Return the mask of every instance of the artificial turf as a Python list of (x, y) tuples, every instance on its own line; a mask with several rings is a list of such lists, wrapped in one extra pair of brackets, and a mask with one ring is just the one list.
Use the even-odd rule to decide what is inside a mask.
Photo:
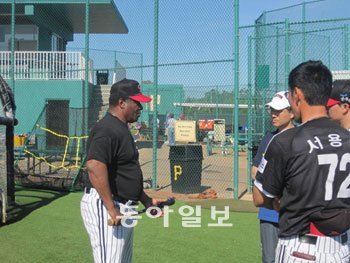
[[(89, 241), (80, 216), (79, 202), (83, 193), (63, 193), (47, 190), (17, 188), (16, 194), (17, 208), (10, 211), (10, 219), (8, 224), (0, 227), (0, 262), (36, 262), (93, 262)], [(134, 250), (134, 263), (160, 262), (179, 263), (188, 262), (261, 262), (259, 234), (259, 224), (255, 213), (239, 212), (229, 212), (229, 219), (224, 223), (232, 223), (231, 227), (208, 226), (208, 223), (218, 222), (211, 218), (211, 210), (202, 208), (206, 206), (203, 202), (192, 204), (202, 206), (200, 227), (182, 227), (183, 218), (179, 213), (180, 207), (186, 204), (179, 201), (171, 209), (175, 211), (169, 214), (169, 227), (163, 227), (165, 218), (151, 219), (144, 214), (135, 227)]]

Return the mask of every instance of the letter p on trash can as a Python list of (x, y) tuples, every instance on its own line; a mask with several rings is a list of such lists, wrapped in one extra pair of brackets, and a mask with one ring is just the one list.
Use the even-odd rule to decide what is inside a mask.
[(182, 173), (182, 167), (179, 165), (174, 165), (174, 181), (177, 181), (178, 179), (178, 175), (179, 177)]
[(176, 145), (170, 146), (169, 155), (170, 164), (171, 180), (171, 184), (172, 192), (177, 193), (197, 193), (201, 192), (201, 183), (202, 161), (203, 160), (202, 145)]

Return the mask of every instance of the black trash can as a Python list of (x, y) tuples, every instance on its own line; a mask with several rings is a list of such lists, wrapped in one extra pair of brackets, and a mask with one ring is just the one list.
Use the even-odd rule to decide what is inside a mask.
[(203, 153), (201, 145), (175, 145), (170, 147), (169, 156), (170, 164), (171, 178), (171, 182), (172, 192), (177, 193), (197, 193), (201, 192), (201, 179), (202, 167)]
[(97, 70), (96, 73), (97, 85), (104, 85), (108, 84), (109, 73), (108, 70)]

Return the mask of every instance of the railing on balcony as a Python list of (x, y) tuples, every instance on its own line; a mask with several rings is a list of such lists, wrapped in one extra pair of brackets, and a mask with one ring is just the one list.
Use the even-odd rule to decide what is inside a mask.
[[(14, 75), (15, 79), (20, 80), (24, 79), (39, 80), (57, 79), (58, 80), (85, 80), (85, 58), (81, 52), (69, 52), (59, 51), (55, 52), (43, 51), (15, 51), (15, 64)], [(11, 52), (0, 52), (0, 73), (3, 78), (7, 79), (11, 79)], [(93, 83), (93, 64), (92, 60), (89, 60), (89, 72), (88, 81)]]

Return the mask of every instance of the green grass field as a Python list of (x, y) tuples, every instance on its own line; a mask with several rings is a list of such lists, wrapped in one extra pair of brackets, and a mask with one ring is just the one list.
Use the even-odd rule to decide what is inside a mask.
[[(89, 241), (80, 216), (79, 203), (82, 193), (73, 193), (65, 194), (48, 190), (38, 190), (18, 188), (16, 194), (16, 199), (19, 205), (16, 209), (10, 211), (11, 217), (9, 224), (0, 227), (0, 262), (51, 262), (93, 262)], [(182, 262), (261, 262), (259, 234), (259, 226), (256, 213), (246, 212), (230, 212), (229, 220), (225, 223), (232, 223), (233, 227), (209, 227), (207, 223), (215, 223), (211, 218), (210, 209), (201, 208), (201, 227), (195, 228), (186, 228), (182, 226), (182, 218), (177, 211), (183, 202), (178, 201), (175, 206), (171, 207), (175, 212), (169, 215), (169, 228), (163, 228), (163, 219), (151, 219), (144, 215), (135, 228), (134, 251), (134, 263), (161, 262), (167, 262), (171, 263)], [(242, 203), (244, 208), (251, 212), (250, 203), (222, 200), (221, 205), (229, 204), (233, 208)], [(197, 203), (209, 207), (212, 201)]]

